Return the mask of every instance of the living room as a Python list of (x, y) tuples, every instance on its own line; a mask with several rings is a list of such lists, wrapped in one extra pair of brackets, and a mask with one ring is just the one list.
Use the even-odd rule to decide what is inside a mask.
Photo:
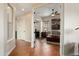
[[(60, 17), (60, 4), (46, 4), (44, 5), (39, 8), (34, 9), (34, 29), (35, 41), (33, 42), (35, 42), (34, 46), (37, 51), (37, 48), (39, 52), (35, 54), (39, 55), (43, 55), (41, 54), (46, 55), (46, 52), (47, 53), (46, 51), (52, 51), (51, 52), (47, 52), (49, 53), (47, 55), (53, 55), (51, 54), (60, 55), (60, 20), (61, 22)], [(43, 53), (41, 52), (45, 49), (43, 48), (47, 48), (47, 49), (45, 52), (45, 53)]]

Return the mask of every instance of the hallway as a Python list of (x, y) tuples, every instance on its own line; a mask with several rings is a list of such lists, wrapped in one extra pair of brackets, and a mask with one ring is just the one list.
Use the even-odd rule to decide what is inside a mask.
[(10, 55), (11, 56), (59, 56), (59, 46), (58, 45), (54, 45), (48, 44), (45, 42), (44, 44), (44, 40), (37, 40), (36, 45), (36, 47), (32, 49), (31, 48), (31, 44), (28, 42), (22, 41), (24, 40), (17, 40), (17, 44), (15, 45), (17, 45), (15, 49), (14, 49)]

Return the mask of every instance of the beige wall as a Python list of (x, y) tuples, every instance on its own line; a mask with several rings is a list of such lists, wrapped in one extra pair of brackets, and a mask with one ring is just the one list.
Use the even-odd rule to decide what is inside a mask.
[(32, 17), (32, 13), (31, 12), (26, 14), (25, 14), (17, 17), (17, 38), (20, 39), (30, 42), (31, 42), (31, 27)]
[[(11, 7), (6, 4), (5, 7), (5, 21), (6, 19), (5, 24), (5, 28), (6, 26), (5, 30), (6, 28), (5, 32), (6, 34), (4, 35), (8, 37), (6, 38), (5, 39), (5, 55), (9, 55), (15, 47), (15, 11), (14, 7)], [(12, 26), (9, 26), (9, 22), (8, 24), (9, 20), (13, 20), (13, 22)], [(12, 29), (11, 33), (10, 30), (8, 28)], [(6, 15), (9, 14), (10, 16)], [(9, 7), (11, 8), (8, 8)], [(11, 16), (11, 15), (12, 15), (13, 16)], [(12, 27), (14, 28), (11, 28)], [(13, 31), (13, 32), (12, 33), (12, 31)], [(9, 38), (9, 36), (10, 36), (10, 37)]]
[[(78, 14), (79, 10), (79, 4), (75, 4), (71, 3), (72, 4), (64, 4), (64, 45), (68, 44), (69, 43), (76, 43), (75, 47), (73, 48), (75, 48), (73, 52), (75, 52), (72, 54), (77, 55), (78, 55), (78, 45), (76, 44), (79, 44), (79, 30), (74, 30), (77, 28), (79, 28), (79, 12)], [(70, 48), (71, 49), (72, 48), (67, 45), (69, 48), (64, 47), (66, 51), (64, 52), (68, 52)]]
[[(14, 25), (15, 21), (15, 17), (14, 16), (16, 15), (13, 14), (13, 34), (12, 32), (13, 35), (11, 39), (9, 39), (8, 34), (9, 36), (8, 29), (8, 19), (9, 21), (7, 14), (7, 6), (8, 8), (7, 4), (0, 4), (0, 29), (1, 27), (0, 31), (0, 35), (1, 33), (0, 38), (0, 55), (9, 55), (11, 51), (15, 48), (15, 23)], [(14, 14), (16, 12), (13, 11)], [(8, 11), (10, 11), (9, 9)]]
[(4, 55), (4, 45), (5, 47), (4, 40), (4, 36), (5, 38), (4, 33), (4, 4), (0, 4), (0, 56)]
[[(77, 37), (78, 32), (76, 32), (75, 28), (79, 27), (79, 13), (78, 13), (79, 12), (79, 8), (78, 7), (79, 7), (79, 4), (65, 4), (65, 7), (64, 7), (65, 9), (64, 9), (64, 35), (65, 37), (64, 37), (64, 41), (66, 43), (74, 42), (76, 40), (75, 37)], [(77, 38), (78, 39), (78, 38)], [(78, 41), (79, 41), (79, 40)]]

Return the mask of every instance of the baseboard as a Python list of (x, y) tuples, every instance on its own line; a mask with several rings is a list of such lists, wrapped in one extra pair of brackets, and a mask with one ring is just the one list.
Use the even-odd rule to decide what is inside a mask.
[[(32, 42), (29, 40), (25, 40), (24, 41), (28, 42)], [(19, 40), (23, 40), (23, 39), (17, 39)]]
[(5, 55), (8, 56), (9, 56), (11, 52), (15, 49), (16, 46), (15, 46)]
[(32, 43), (31, 46), (31, 48), (34, 48), (35, 47)]
[(60, 43), (53, 42), (47, 41), (47, 43), (58, 45), (60, 45)]
[(30, 42), (32, 41), (26, 40), (23, 41)]

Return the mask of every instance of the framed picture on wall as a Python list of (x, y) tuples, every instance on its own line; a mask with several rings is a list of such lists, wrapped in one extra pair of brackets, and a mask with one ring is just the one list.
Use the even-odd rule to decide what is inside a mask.
[(51, 23), (51, 29), (54, 30), (60, 30), (60, 19), (52, 19), (51, 21), (52, 25)]

